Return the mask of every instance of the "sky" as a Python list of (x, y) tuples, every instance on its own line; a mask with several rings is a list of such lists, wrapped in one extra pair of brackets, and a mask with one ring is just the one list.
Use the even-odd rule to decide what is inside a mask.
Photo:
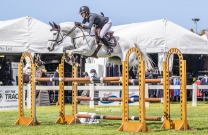
[(196, 31), (196, 24), (192, 20), (192, 18), (198, 18), (201, 20), (197, 22), (197, 33), (199, 33), (204, 29), (208, 29), (208, 17), (207, 10), (208, 0), (104, 0), (43, 0), (0, 0), (1, 5), (0, 10), (0, 21), (4, 21), (18, 18), (28, 16), (30, 16), (43, 22), (48, 24), (49, 21), (53, 21), (57, 23), (68, 22), (81, 22), (82, 20), (81, 16), (78, 13), (80, 7), (84, 5), (90, 8), (91, 12), (96, 13), (102, 12), (113, 21), (113, 26), (131, 23), (136, 23), (141, 22), (152, 21), (162, 19), (166, 19), (189, 30), (192, 28)]

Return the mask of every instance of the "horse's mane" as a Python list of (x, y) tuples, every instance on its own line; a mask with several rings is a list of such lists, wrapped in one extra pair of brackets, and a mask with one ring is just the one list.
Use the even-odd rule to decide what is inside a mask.
[[(65, 28), (65, 29), (69, 27), (70, 25), (71, 29), (75, 26), (75, 22), (64, 22), (59, 24), (61, 28)], [(90, 29), (83, 29), (84, 32), (89, 33), (90, 33), (91, 30), (91, 33), (94, 33), (93, 31), (95, 31), (93, 29), (89, 30)], [(69, 28), (69, 30), (70, 30), (70, 29)], [(93, 34), (91, 34), (91, 35), (92, 35)]]

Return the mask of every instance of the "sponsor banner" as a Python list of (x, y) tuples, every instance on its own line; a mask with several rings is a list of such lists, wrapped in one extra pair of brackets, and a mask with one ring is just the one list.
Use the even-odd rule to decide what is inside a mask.
[(18, 107), (18, 86), (0, 86), (0, 110), (16, 110)]
[(18, 66), (19, 62), (11, 62), (11, 68), (14, 69), (18, 69)]
[[(129, 98), (139, 98), (139, 94), (138, 90), (129, 90)], [(131, 105), (139, 105), (139, 102), (135, 101), (137, 102), (128, 101), (128, 104)]]
[[(99, 97), (104, 97), (115, 98), (119, 98), (120, 96), (120, 91), (112, 91), (108, 90), (110, 91), (99, 91)], [(100, 101), (99, 100), (98, 105), (118, 105), (121, 103), (118, 101)]]
[(22, 51), (26, 48), (25, 47), (17, 46), (1, 46), (0, 48), (0, 52), (5, 52), (12, 53), (16, 52), (14, 53), (21, 53), (25, 51)]
[[(139, 98), (139, 94), (138, 90), (129, 90), (129, 98)], [(133, 102), (129, 101), (129, 103), (128, 101), (129, 105), (139, 105), (139, 102)]]

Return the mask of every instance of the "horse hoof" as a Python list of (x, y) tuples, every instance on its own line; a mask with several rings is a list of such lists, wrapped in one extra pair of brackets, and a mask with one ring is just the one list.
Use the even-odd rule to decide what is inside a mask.
[(70, 58), (68, 57), (64, 57), (66, 63), (67, 61), (67, 64), (70, 60)]
[(72, 62), (71, 61), (67, 61), (65, 60), (66, 63), (70, 65), (72, 65)]
[(69, 57), (72, 55), (68, 52), (66, 52), (66, 55)]

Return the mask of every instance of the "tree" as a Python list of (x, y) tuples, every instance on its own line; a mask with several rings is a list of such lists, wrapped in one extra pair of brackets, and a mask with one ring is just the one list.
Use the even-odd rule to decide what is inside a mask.
[[(205, 29), (201, 31), (202, 32), (197, 35), (201, 36), (204, 35), (206, 30)], [(190, 31), (194, 33), (196, 32), (191, 28)]]
[(201, 33), (198, 34), (201, 36), (205, 34), (205, 30), (202, 30)]
[(193, 29), (191, 27), (190, 31), (194, 33), (195, 33)]

